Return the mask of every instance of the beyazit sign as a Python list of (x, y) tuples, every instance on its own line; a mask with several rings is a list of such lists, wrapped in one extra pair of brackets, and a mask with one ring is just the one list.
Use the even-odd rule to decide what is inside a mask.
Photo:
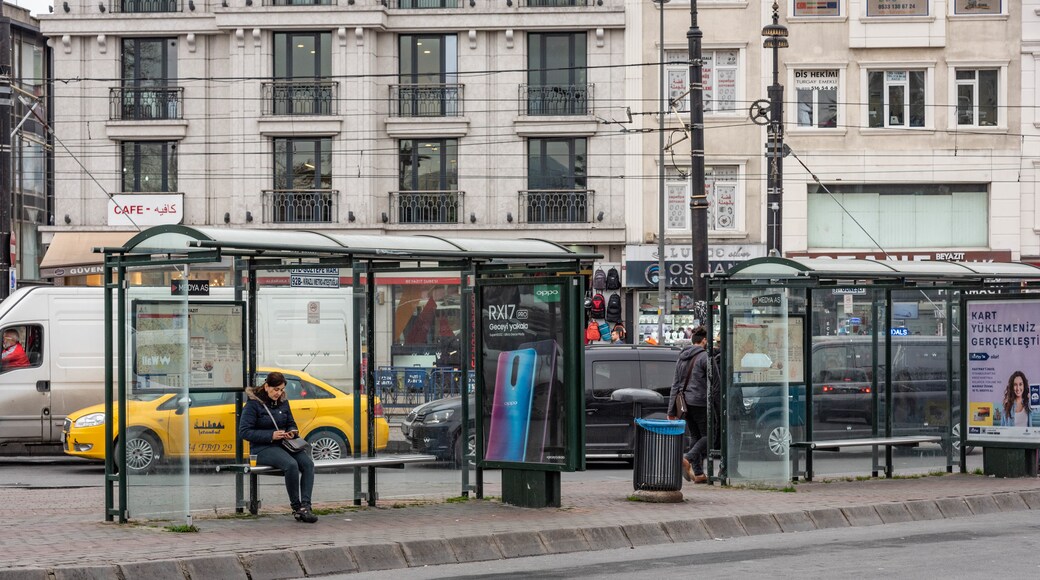
[(146, 226), (180, 224), (183, 220), (183, 194), (117, 194), (111, 196), (108, 205), (108, 218), (107, 222), (109, 226)]
[(1012, 262), (1012, 256), (1009, 250), (952, 251), (951, 251), (892, 251), (887, 254), (880, 252), (845, 252), (841, 251), (805, 252), (784, 252), (789, 257), (831, 258), (836, 259), (867, 259), (881, 261), (947, 261), (970, 262)]
[[(657, 245), (632, 245), (626, 247), (626, 258), (624, 275), (625, 286), (630, 288), (657, 287), (659, 270), (658, 249)], [(691, 287), (697, 274), (693, 271), (692, 256), (692, 247), (685, 245), (665, 245), (666, 286), (673, 288)], [(721, 273), (748, 259), (764, 257), (766, 253), (765, 244), (753, 244), (741, 245), (713, 245), (708, 248), (709, 270), (713, 273)]]

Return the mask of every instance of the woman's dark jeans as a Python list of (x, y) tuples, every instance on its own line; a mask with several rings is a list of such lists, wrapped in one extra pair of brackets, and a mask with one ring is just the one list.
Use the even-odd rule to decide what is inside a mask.
[(257, 464), (270, 466), (283, 470), (285, 477), (285, 485), (289, 497), (291, 508), (295, 511), (303, 507), (310, 508), (312, 492), (314, 481), (314, 464), (309, 451), (303, 451), (294, 454), (290, 453), (279, 444), (270, 446), (258, 452), (257, 459)]
[(684, 456), (691, 464), (695, 475), (703, 475), (703, 466), (707, 453), (707, 407), (690, 405), (685, 418), (686, 420), (693, 444)]

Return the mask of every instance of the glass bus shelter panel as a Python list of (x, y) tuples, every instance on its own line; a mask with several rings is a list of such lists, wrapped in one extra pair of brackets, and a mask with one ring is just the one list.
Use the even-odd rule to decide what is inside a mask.
[(729, 349), (728, 356), (724, 355), (728, 387), (725, 397), (728, 413), (726, 428), (727, 458), (726, 472), (732, 482), (785, 482), (791, 479), (790, 441), (804, 438), (805, 413), (804, 368), (803, 346), (806, 329), (804, 316), (790, 316), (787, 309), (791, 303), (804, 303), (804, 291), (777, 287), (749, 289), (732, 289), (727, 292), (727, 309), (723, 349)]

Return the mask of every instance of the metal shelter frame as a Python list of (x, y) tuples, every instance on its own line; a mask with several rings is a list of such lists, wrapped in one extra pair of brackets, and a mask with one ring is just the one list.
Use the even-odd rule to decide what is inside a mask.
[[(581, 272), (583, 264), (603, 257), (598, 254), (576, 252), (549, 241), (528, 238), (509, 239), (447, 238), (424, 235), (406, 236), (367, 235), (295, 230), (250, 230), (172, 225), (147, 228), (119, 247), (94, 248), (95, 252), (104, 253), (105, 345), (105, 416), (112, 417), (115, 410), (119, 420), (105, 422), (106, 455), (105, 520), (128, 521), (128, 489), (126, 469), (117, 469), (116, 459), (126, 456), (127, 408), (127, 314), (128, 268), (179, 266), (217, 263), (228, 257), (234, 260), (235, 300), (247, 300), (246, 382), (252, 384), (257, 365), (257, 271), (321, 267), (349, 268), (353, 279), (353, 311), (365, 310), (364, 335), (359, 321), (354, 317), (352, 355), (355, 362), (374, 357), (374, 289), (376, 273), (403, 271), (460, 271), (462, 302), (462, 344), (481, 339), (470, 334), (472, 283), (479, 275), (500, 276)], [(368, 490), (362, 491), (361, 467), (354, 467), (354, 505), (376, 504), (376, 467), (367, 467)], [(362, 384), (375, 385), (375, 364), (354, 364), (353, 395), (359, 401)], [(482, 493), (482, 472), (478, 466), (475, 486), (470, 484), (467, 462), (462, 461), (462, 493)], [(367, 397), (369, 425), (364, 453), (374, 457), (373, 397)], [(243, 511), (244, 474), (236, 474), (235, 511)], [(361, 405), (354, 405), (354, 441), (361, 441)], [(461, 362), (464, 369), (473, 368), (472, 351), (466, 347)], [(236, 459), (242, 462), (243, 444), (237, 433), (238, 415), (236, 411)], [(241, 409), (243, 384), (226, 389), (236, 392), (237, 409)], [(462, 404), (463, 430), (469, 430), (468, 405)], [(362, 457), (361, 445), (352, 445), (354, 457)], [(248, 281), (243, 285), (242, 272), (248, 272)], [(365, 354), (360, 345), (369, 345)]]
[[(877, 413), (879, 395), (892, 402), (893, 291), (912, 290), (945, 290), (950, 292), (942, 317), (951, 324), (961, 322), (954, 314), (954, 303), (958, 304), (961, 312), (967, 295), (981, 293), (1018, 294), (1031, 283), (1040, 281), (1040, 268), (1019, 263), (918, 261), (765, 257), (745, 261), (725, 273), (707, 277), (721, 340), (721, 379), (715, 412), (709, 413), (709, 469), (714, 472), (714, 460), (721, 460), (719, 473), (711, 476), (728, 485), (739, 471), (740, 448), (733, 450), (731, 435), (742, 436), (740, 411), (746, 400), (729, 401), (730, 396), (741, 396), (737, 376), (732, 330), (740, 316), (749, 318), (760, 313), (802, 317), (801, 375), (804, 385), (804, 424), (805, 475), (811, 479), (813, 471), (813, 447), (805, 444), (814, 440), (812, 358), (814, 338), (813, 290), (869, 289), (875, 292), (870, 311), (870, 335), (872, 363), (872, 407)], [(955, 361), (965, 348), (962, 340), (959, 347), (954, 346), (954, 328), (945, 331), (948, 352), (946, 382), (949, 419), (942, 437), (947, 457), (947, 472), (952, 471), (954, 460), (955, 438), (963, 443), (967, 429), (967, 409), (962, 399), (956, 421), (951, 411), (955, 393), (962, 394), (966, 388), (966, 360)], [(886, 404), (884, 416), (874, 416), (871, 427), (873, 438), (893, 438), (893, 404)], [(892, 446), (885, 446), (885, 475), (892, 477)], [(964, 470), (966, 446), (959, 444), (960, 468)], [(738, 295), (745, 302), (735, 310), (730, 300)], [(874, 456), (874, 476), (878, 473), (878, 444)], [(955, 364), (959, 364), (960, 381), (955, 381)], [(786, 311), (780, 311), (780, 294)]]

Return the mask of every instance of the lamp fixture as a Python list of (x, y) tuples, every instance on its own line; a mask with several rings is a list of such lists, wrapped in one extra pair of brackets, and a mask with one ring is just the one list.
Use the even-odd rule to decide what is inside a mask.
[(389, 217), (387, 213), (386, 212), (382, 212), (381, 216), (381, 220), (384, 224), (389, 222)]
[(106, 8), (103, 2), (99, 2), (98, 5), (99, 9), (101, 13), (105, 13), (106, 12)]
[(70, 11), (70, 7), (67, 1), (64, 1), (63, 4), (63, 9), (65, 13), (69, 13)]
[(603, 221), (605, 216), (603, 211), (599, 211), (596, 217), (597, 222), (601, 222)]
[(222, 0), (222, 4), (221, 4), (223, 8), (227, 8), (229, 7), (228, 2), (227, 0)]
[(469, 218), (469, 219), (471, 223), (475, 223), (477, 220), (477, 219), (474, 212), (471, 212)]
[(246, 7), (247, 6), (252, 6), (253, 2), (252, 0), (245, 0)]
[(71, 224), (72, 221), (70, 216), (69, 214), (65, 214), (64, 217), (64, 221), (66, 225), (67, 225)]
[(353, 211), (348, 211), (348, 222), (353, 223), (357, 220)]
[(251, 223), (253, 221), (253, 217), (250, 211), (246, 211), (245, 218), (247, 223)]
[(48, 8), (49, 13), (53, 13), (54, 11), (53, 5), (49, 5)]
[(189, 0), (188, 5), (190, 11), (195, 11), (196, 8), (193, 0)]
[(223, 219), (225, 224), (229, 224), (230, 222), (230, 214), (229, 212), (225, 212)]
[(511, 212), (507, 212), (507, 214), (506, 218), (508, 223), (512, 223), (513, 221), (513, 215)]

